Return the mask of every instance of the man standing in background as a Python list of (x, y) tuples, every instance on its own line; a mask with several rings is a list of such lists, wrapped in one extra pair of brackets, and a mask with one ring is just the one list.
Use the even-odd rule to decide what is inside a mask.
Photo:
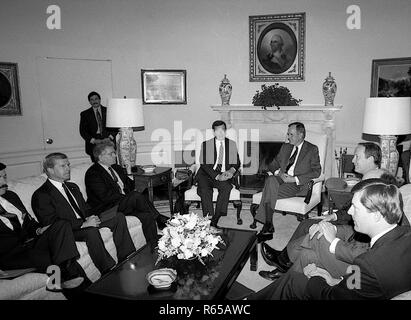
[(80, 124), (79, 128), (80, 134), (85, 141), (85, 151), (90, 157), (94, 163), (93, 152), (93, 147), (97, 144), (106, 141), (115, 141), (115, 137), (118, 131), (118, 130), (113, 128), (107, 129), (106, 126), (106, 122), (107, 108), (101, 105), (101, 97), (99, 93), (93, 91), (88, 94), (88, 100), (91, 106), (90, 108), (80, 113)]

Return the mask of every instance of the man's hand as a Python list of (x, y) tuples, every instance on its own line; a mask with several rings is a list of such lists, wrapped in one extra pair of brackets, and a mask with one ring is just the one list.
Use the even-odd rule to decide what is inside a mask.
[(90, 141), (90, 143), (94, 144), (98, 144), (103, 142), (103, 140), (94, 138), (93, 137)]
[(314, 264), (308, 264), (303, 270), (304, 274), (309, 278), (316, 276), (319, 276), (326, 280), (327, 284), (331, 286), (334, 286), (341, 282), (342, 279), (337, 279), (333, 278), (327, 270), (318, 267)]
[(295, 177), (289, 175), (285, 173), (280, 173), (279, 175), (282, 180), (286, 183), (294, 183), (296, 182)]
[(232, 178), (233, 177), (233, 173), (230, 171), (224, 171), (226, 172), (222, 173), (223, 177), (225, 177), (227, 180)]
[(47, 225), (47, 226), (40, 228), (39, 227), (36, 231), (36, 234), (39, 235), (43, 234), (51, 225)]
[(98, 216), (94, 215), (87, 217), (85, 222), (83, 222), (82, 227), (82, 228), (91, 227), (97, 227), (99, 226), (101, 222)]
[(322, 220), (319, 224), (321, 231), (328, 242), (331, 243), (336, 238), (336, 234), (337, 232), (336, 227), (329, 222), (323, 221)]
[(319, 224), (314, 224), (309, 229), (309, 231), (310, 241), (318, 232), (317, 239), (320, 239), (323, 235), (322, 229), (320, 228)]

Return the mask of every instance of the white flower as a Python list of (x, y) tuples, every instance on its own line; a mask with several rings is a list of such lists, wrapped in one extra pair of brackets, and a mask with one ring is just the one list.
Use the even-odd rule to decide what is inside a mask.
[(174, 248), (178, 248), (181, 244), (181, 241), (179, 237), (176, 237), (171, 239), (171, 243)]
[(158, 246), (161, 251), (165, 251), (166, 250), (165, 241), (164, 242), (161, 238), (159, 242), (158, 241)]
[(205, 248), (203, 248), (200, 253), (202, 257), (204, 257), (208, 255), (209, 255), (209, 251)]

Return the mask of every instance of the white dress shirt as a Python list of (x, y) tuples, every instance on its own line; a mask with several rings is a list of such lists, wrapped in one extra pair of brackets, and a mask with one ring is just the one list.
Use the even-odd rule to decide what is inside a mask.
[[(21, 225), (23, 225), (23, 216), (22, 212), (6, 199), (0, 196), (0, 204), (8, 213), (15, 214), (17, 217)], [(7, 218), (3, 217), (5, 219), (8, 221), (9, 221)], [(2, 220), (4, 221), (3, 218)]]
[[(124, 184), (121, 179), (117, 172), (112, 168), (112, 170), (117, 178), (117, 183), (120, 187), (121, 193), (124, 194), (125, 194), (124, 189)], [(112, 176), (112, 175), (110, 171), (108, 166), (105, 165), (100, 162), (97, 163), (102, 166), (108, 173), (110, 176), (111, 178)]]
[(292, 149), (291, 156), (294, 153), (296, 148), (298, 148), (297, 154), (295, 160), (293, 164), (289, 169), (287, 173), (288, 174), (291, 176), (294, 176), (294, 172), (295, 168), (299, 155), (301, 151), (302, 146), (304, 142), (303, 140), (298, 146), (294, 146), (293, 151)]
[(215, 143), (216, 151), (217, 154), (216, 161), (213, 167), (214, 171), (216, 169), (218, 162), (218, 158), (220, 147), (221, 143), (222, 144), (223, 150), (223, 154), (222, 165), (221, 172), (225, 172), (226, 171), (225, 164), (225, 140), (220, 141), (222, 140), (215, 139)]
[[(78, 214), (74, 208), (72, 206), (69, 200), (61, 182), (56, 181), (49, 178), (48, 180), (55, 186), (64, 197), (67, 201), (70, 206), (78, 219), (82, 219)], [(68, 190), (76, 203), (79, 208), (77, 201), (69, 189)]]

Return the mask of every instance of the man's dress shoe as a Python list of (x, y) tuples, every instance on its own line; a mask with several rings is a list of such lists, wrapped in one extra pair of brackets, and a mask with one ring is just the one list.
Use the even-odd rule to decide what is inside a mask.
[(268, 280), (273, 281), (281, 277), (282, 273), (280, 272), (276, 269), (275, 269), (271, 271), (260, 271), (259, 274), (262, 277)]
[(291, 262), (286, 263), (281, 260), (281, 257), (282, 251), (278, 251), (272, 248), (268, 245), (266, 243), (262, 243), (261, 246), (261, 253), (263, 258), (267, 264), (273, 266), (277, 267), (278, 271), (284, 273), (288, 271), (292, 264)]

